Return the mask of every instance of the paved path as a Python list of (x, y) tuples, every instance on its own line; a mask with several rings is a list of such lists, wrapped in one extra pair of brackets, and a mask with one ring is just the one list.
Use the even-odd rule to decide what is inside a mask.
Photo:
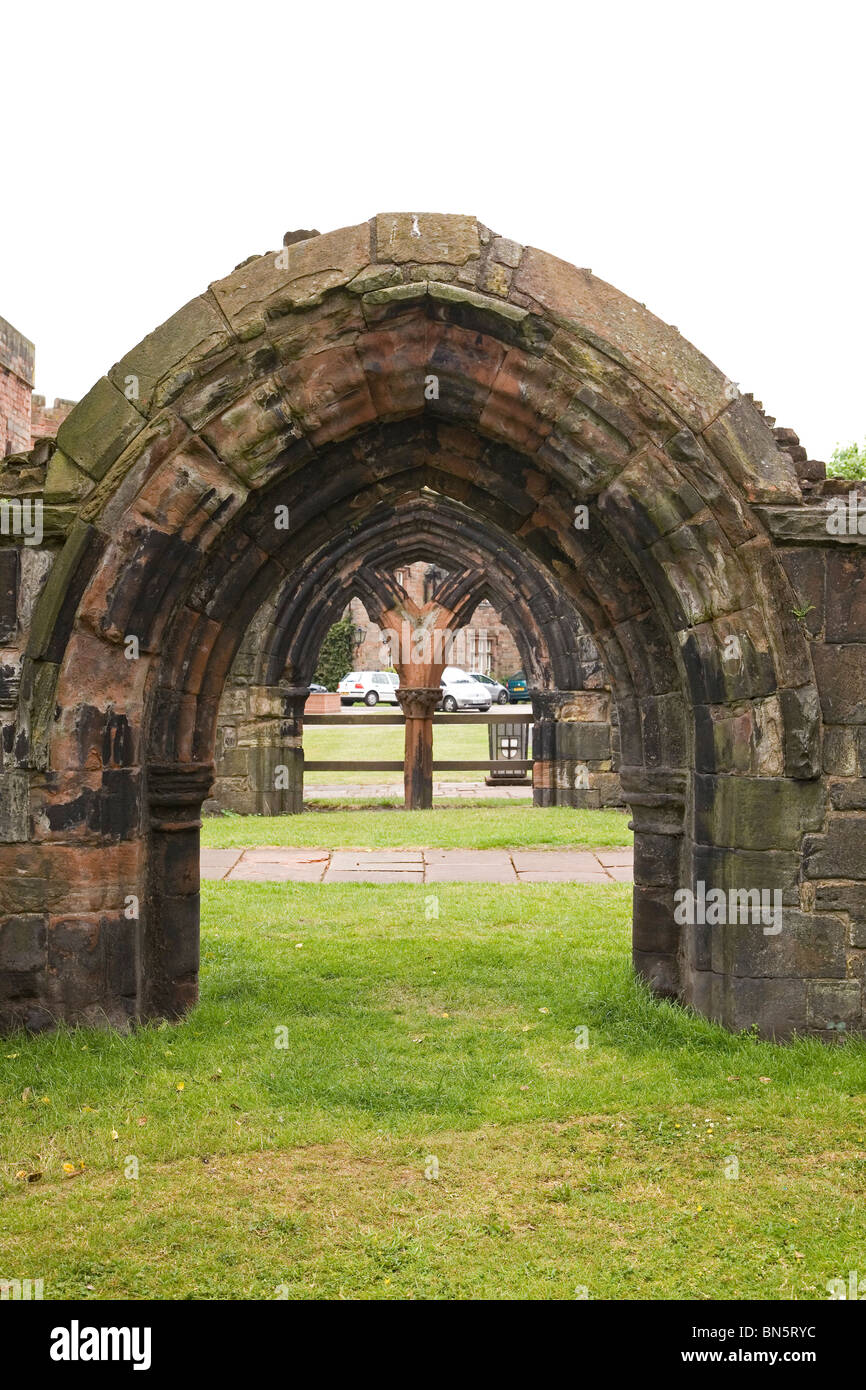
[(374, 850), (346, 850), (261, 847), (245, 849), (204, 849), (201, 854), (201, 878), (235, 881), (281, 881), (327, 883), (350, 882), (390, 882), (431, 883), (452, 881), (510, 883), (525, 882), (567, 882), (592, 883), (631, 882), (633, 877), (633, 852), (629, 849), (541, 850), (468, 850), (464, 849)]

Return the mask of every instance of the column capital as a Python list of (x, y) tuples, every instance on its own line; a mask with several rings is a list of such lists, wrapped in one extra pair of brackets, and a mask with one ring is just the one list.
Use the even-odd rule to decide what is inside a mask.
[(620, 769), (623, 800), (632, 812), (631, 826), (634, 830), (671, 835), (682, 835), (689, 774), (682, 770), (666, 768), (648, 769), (644, 767), (625, 766)]
[(432, 719), (434, 713), (442, 698), (442, 691), (440, 686), (434, 687), (398, 687), (395, 694), (406, 719)]
[(212, 789), (215, 772), (214, 763), (191, 763), (151, 764), (147, 766), (147, 798), (151, 819), (151, 828), (165, 832), (190, 830), (201, 826), (200, 808)]

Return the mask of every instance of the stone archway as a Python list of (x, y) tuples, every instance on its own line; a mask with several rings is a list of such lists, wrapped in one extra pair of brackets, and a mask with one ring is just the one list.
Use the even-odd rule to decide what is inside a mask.
[[(454, 616), (449, 630), (461, 627), (481, 598), (488, 597), (510, 622), (529, 686), (538, 693), (536, 743), (542, 754), (535, 768), (535, 800), (540, 804), (599, 805), (602, 797), (619, 804), (617, 773), (610, 771), (611, 739), (608, 696), (584, 690), (602, 664), (572, 602), (540, 564), (497, 527), (481, 524), (467, 508), (430, 494), (378, 507), (336, 540), (330, 538), (290, 573), (247, 630), (232, 665), (221, 701), (217, 735), (216, 796), (219, 804), (234, 810), (272, 814), (299, 812), (303, 808), (302, 712), (324, 634), (355, 594), (381, 630), (388, 610), (407, 600), (390, 569), (418, 561), (445, 566), (448, 573), (434, 595)], [(445, 657), (449, 664), (466, 665), (460, 653)], [(583, 790), (582, 774), (591, 779), (591, 788)], [(232, 738), (226, 751), (224, 734)]]
[[(863, 537), (830, 535), (820, 488), (804, 500), (795, 466), (757, 407), (675, 331), (590, 273), (497, 236), (470, 217), (390, 214), (250, 260), (181, 310), (112, 369), (65, 421), (47, 470), (23, 466), (15, 486), (45, 504), (47, 580), (37, 583), (38, 560), (16, 550), (13, 636), (5, 649), (0, 898), (4, 1024), (178, 1016), (196, 999), (198, 955), (198, 822), (213, 774), (214, 733), (221, 689), (246, 627), (269, 595), (368, 518), (421, 499), (466, 512), (477, 526), (505, 535), (580, 616), (604, 656), (619, 710), (623, 789), (637, 829), (633, 959), (651, 986), (734, 1028), (755, 1024), (767, 1035), (861, 1027), (865, 926), (860, 728), (866, 720), (866, 574)], [(782, 931), (766, 932), (760, 923), (677, 922), (676, 893), (705, 890), (778, 890), (785, 908)]]

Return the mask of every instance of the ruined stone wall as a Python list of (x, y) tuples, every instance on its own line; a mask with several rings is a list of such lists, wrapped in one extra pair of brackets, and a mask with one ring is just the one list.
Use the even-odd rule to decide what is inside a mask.
[[(767, 517), (782, 548), (781, 557), (797, 598), (797, 617), (808, 635), (817, 682), (824, 730), (820, 754), (824, 785), (817, 813), (804, 840), (799, 905), (802, 910), (802, 945), (792, 959), (818, 978), (790, 982), (788, 1007), (791, 1014), (804, 1011), (812, 1029), (844, 1030), (860, 1026), (866, 981), (866, 567), (862, 539), (866, 532), (866, 482), (815, 478), (816, 465), (800, 461), (821, 511), (785, 509)], [(811, 966), (806, 928), (809, 923), (819, 924), (822, 963)], [(828, 535), (827, 526), (845, 525), (844, 533)]]
[(75, 402), (57, 397), (52, 407), (47, 406), (44, 396), (33, 394), (35, 347), (5, 320), (0, 317), (0, 458), (29, 451), (39, 439), (56, 436), (59, 429), (74, 407)]
[(34, 443), (38, 438), (55, 437), (59, 428), (75, 406), (75, 402), (61, 398), (55, 398), (53, 407), (48, 407), (44, 396), (33, 394), (31, 402), (31, 438)]
[[(557, 802), (583, 790), (553, 767), (586, 759), (598, 729), (575, 660), (577, 612), (602, 655), (616, 700), (620, 779), (635, 829), (633, 963), (650, 988), (734, 1029), (835, 1039), (866, 1024), (866, 487), (834, 483), (675, 330), (589, 272), (498, 236), (471, 217), (397, 212), (252, 259), (206, 290), (112, 368), (60, 427), (57, 452), (43, 444), (0, 469), (0, 496), (45, 502), (43, 542), (5, 535), (1, 592), (3, 697), (0, 790), (0, 1027), (180, 1017), (197, 999), (199, 814), (213, 782), (214, 736), (226, 677), (269, 594), (282, 591), (265, 669), (251, 667), (241, 723), (271, 725), (267, 756), (292, 761), (301, 694), (280, 677), (307, 678), (306, 664), (359, 563), (383, 562), (407, 518), (416, 555), (432, 537), (476, 573), (508, 579), (495, 593), (545, 696), (536, 713)], [(769, 891), (783, 900), (779, 926), (736, 915), (740, 899)], [(682, 895), (713, 894), (733, 916), (680, 915)], [(135, 402), (122, 389), (130, 372), (142, 383)]]

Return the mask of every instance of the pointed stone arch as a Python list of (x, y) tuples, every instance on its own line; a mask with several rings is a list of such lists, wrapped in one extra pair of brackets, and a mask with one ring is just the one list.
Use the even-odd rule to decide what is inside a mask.
[[(847, 728), (861, 708), (836, 687), (824, 635), (799, 617), (804, 584), (837, 562), (814, 498), (804, 503), (795, 467), (758, 409), (679, 334), (594, 275), (498, 236), (470, 217), (390, 214), (247, 261), (141, 342), (99, 382), (63, 424), (46, 472), (33, 485), (45, 505), (51, 568), (30, 616), (19, 614), (6, 685), (18, 695), (4, 734), (4, 842), (0, 847), (0, 901), (7, 941), (33, 941), (8, 972), (3, 1021), (178, 1016), (196, 997), (198, 922), (198, 814), (210, 783), (219, 694), (246, 627), (273, 592), (301, 584), (305, 568), (353, 535), (414, 505), (492, 537), (501, 572), (541, 577), (525, 599), (562, 638), (557, 659), (568, 662), (568, 615), (577, 612), (604, 656), (619, 710), (623, 784), (636, 826), (635, 962), (652, 986), (735, 1028), (755, 1023), (768, 1035), (822, 1029), (832, 1001), (851, 1027), (862, 1024), (859, 880), (846, 857), (851, 832), (834, 817), (821, 759), (822, 715)], [(777, 937), (750, 923), (719, 931), (674, 922), (674, 894), (699, 880), (712, 889), (779, 889), (786, 905), (786, 929)], [(820, 857), (845, 906), (815, 892), (808, 863)], [(861, 679), (860, 610), (848, 622), (847, 666)], [(860, 584), (861, 538), (845, 552)]]

